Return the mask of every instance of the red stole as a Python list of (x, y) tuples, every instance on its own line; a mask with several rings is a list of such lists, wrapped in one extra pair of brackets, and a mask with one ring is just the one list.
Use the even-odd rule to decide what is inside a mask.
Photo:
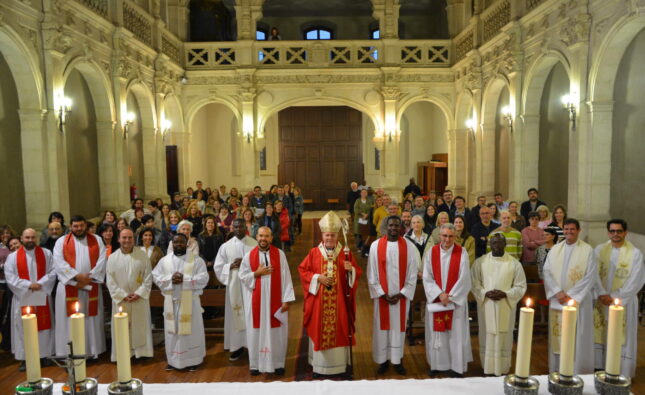
[[(46, 306), (36, 306), (35, 311), (38, 331), (48, 330), (52, 328), (51, 323), (51, 317), (48, 297), (46, 297)], [(24, 280), (31, 281), (28, 268), (25, 249), (22, 246), (16, 253), (16, 261), (19, 278)], [(35, 246), (35, 256), (37, 267), (37, 280), (40, 280), (46, 273), (46, 260), (45, 255), (41, 247)], [(21, 308), (21, 315), (25, 315), (27, 306)]]
[[(76, 255), (74, 239), (72, 234), (70, 233), (65, 238), (63, 245), (63, 252), (64, 260), (73, 268), (75, 268), (76, 262)], [(65, 285), (66, 295), (66, 305), (67, 315), (70, 316), (76, 312), (74, 305), (78, 300), (78, 288), (70, 285)], [(88, 246), (91, 268), (94, 268), (98, 260), (100, 252), (99, 245), (95, 237), (87, 233), (86, 237)], [(91, 283), (91, 289), (89, 292), (89, 297), (88, 316), (96, 316), (98, 312), (98, 284), (94, 283)]]
[[(281, 327), (280, 321), (273, 316), (282, 306), (282, 292), (281, 281), (280, 258), (279, 249), (270, 245), (269, 253), (271, 264), (273, 271), (270, 275), (271, 277), (271, 301), (270, 305), (271, 321), (271, 328)], [(261, 282), (262, 276), (256, 278), (255, 285), (252, 295), (253, 328), (260, 329), (261, 293)], [(254, 273), (260, 266), (259, 251), (259, 247), (256, 247), (250, 251), (250, 267)]]
[[(442, 279), (440, 246), (439, 244), (432, 247), (432, 268), (435, 281), (440, 289), (444, 289), (444, 293), (449, 294), (458, 279), (462, 251), (462, 247), (456, 244), (455, 243), (451, 255), (446, 287), (445, 290), (442, 285)], [(433, 330), (439, 332), (444, 332), (447, 330), (452, 330), (453, 310), (449, 310), (443, 312), (433, 313)]]
[[(388, 286), (386, 266), (387, 245), (388, 241), (386, 235), (378, 241), (378, 264), (379, 282), (385, 294), (388, 295)], [(399, 268), (399, 290), (404, 286), (407, 270), (407, 258), (408, 254), (406, 241), (401, 237), (398, 238)], [(383, 298), (379, 298), (380, 330), (390, 330), (390, 319), (389, 308), (390, 304)], [(400, 321), (400, 328), (401, 332), (406, 332), (406, 304), (399, 299)]]

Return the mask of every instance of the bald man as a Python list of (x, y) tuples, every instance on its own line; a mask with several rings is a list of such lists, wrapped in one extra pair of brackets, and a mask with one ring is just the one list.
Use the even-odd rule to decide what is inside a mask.
[(25, 356), (22, 321), (21, 317), (24, 313), (26, 307), (30, 306), (31, 312), (37, 315), (38, 340), (40, 358), (52, 357), (54, 350), (53, 302), (51, 295), (55, 282), (56, 274), (53, 268), (52, 253), (48, 250), (37, 246), (38, 235), (34, 229), (29, 228), (24, 230), (21, 237), (22, 247), (8, 256), (4, 267), (6, 280), (9, 287), (13, 294), (11, 314), (11, 348), (16, 360), (22, 361), (19, 370), (25, 371)]

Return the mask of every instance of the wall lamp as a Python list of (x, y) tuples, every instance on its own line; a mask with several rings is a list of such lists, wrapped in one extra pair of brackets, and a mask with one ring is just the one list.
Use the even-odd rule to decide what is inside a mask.
[(572, 130), (576, 131), (576, 108), (574, 103), (573, 96), (569, 94), (565, 94), (567, 95), (562, 96), (561, 100), (565, 110), (568, 111), (569, 115), (569, 119), (572, 125)]
[(72, 101), (70, 98), (63, 96), (58, 96), (58, 105), (56, 109), (56, 113), (58, 118), (58, 128), (60, 133), (64, 133), (64, 126), (66, 121), (66, 117), (71, 113)]
[(513, 115), (510, 106), (507, 105), (502, 108), (501, 112), (504, 119), (507, 123), (511, 133), (513, 133)]
[(475, 133), (476, 121), (472, 118), (468, 119), (465, 122), (467, 130), (471, 133), (470, 134), (473, 138), (475, 137)]
[(163, 141), (165, 141), (166, 134), (167, 134), (172, 126), (172, 122), (169, 120), (164, 118), (164, 119), (161, 120), (161, 132)]
[(127, 139), (128, 133), (131, 126), (134, 122), (136, 119), (136, 115), (132, 112), (128, 112), (126, 115), (125, 121), (123, 124), (123, 136), (124, 140)]

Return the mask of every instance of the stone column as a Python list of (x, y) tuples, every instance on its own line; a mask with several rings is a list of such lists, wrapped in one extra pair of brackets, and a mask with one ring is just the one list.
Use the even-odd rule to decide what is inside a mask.
[(470, 131), (466, 129), (454, 129), (449, 131), (448, 182), (447, 189), (451, 189), (455, 196), (460, 195), (465, 196), (468, 188), (468, 163), (469, 159), (468, 154), (468, 147), (470, 136)]
[(399, 9), (400, 9), (399, 0), (372, 0), (373, 8), (373, 17), (379, 21), (380, 37), (383, 39), (398, 39), (398, 31)]
[(240, 148), (240, 159), (241, 187), (247, 189), (252, 189), (254, 185), (258, 183), (257, 176), (259, 170), (256, 164), (257, 160), (256, 143), (256, 138), (258, 134), (256, 130), (257, 124), (255, 114), (255, 93), (253, 88), (241, 94), (241, 111), (242, 117), (241, 121)]
[(120, 184), (119, 169), (117, 157), (117, 145), (120, 145), (118, 139), (122, 139), (122, 135), (115, 135), (115, 126), (113, 122), (105, 122), (98, 121), (96, 125), (97, 129), (97, 146), (101, 148), (98, 151), (98, 166), (100, 194), (100, 205), (103, 210), (109, 209), (114, 210), (120, 209), (119, 192), (122, 188)]
[(447, 6), (448, 28), (450, 37), (454, 37), (460, 33), (464, 28), (466, 24), (466, 8), (463, 0), (447, 0)]
[(170, 31), (183, 41), (188, 41), (189, 12), (188, 5), (188, 0), (170, 0), (168, 3), (168, 13), (167, 11), (168, 21), (167, 26)]
[(157, 158), (158, 157), (156, 145), (156, 130), (152, 127), (142, 127), (143, 138), (143, 142), (142, 146), (143, 150), (143, 158), (145, 193), (145, 199), (154, 198), (157, 196), (159, 188), (157, 171), (158, 167)]
[(401, 93), (399, 88), (390, 86), (383, 87), (381, 91), (383, 98), (384, 131), (383, 136), (384, 141), (382, 155), (382, 165), (384, 168), (384, 179), (385, 183), (384, 187), (388, 190), (399, 191), (399, 167), (400, 141), (399, 126), (397, 122), (397, 101)]
[(517, 136), (516, 141), (517, 150), (522, 154), (516, 157), (515, 166), (516, 168), (514, 185), (512, 198), (516, 199), (525, 200), (527, 190), (532, 187), (538, 188), (539, 184), (539, 146), (540, 148), (539, 134), (540, 114), (524, 114), (520, 117), (516, 117), (515, 125), (517, 125), (515, 132)]

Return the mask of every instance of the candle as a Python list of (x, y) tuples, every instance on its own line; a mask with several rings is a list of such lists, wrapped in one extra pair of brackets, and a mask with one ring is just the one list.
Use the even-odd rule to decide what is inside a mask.
[(516, 364), (516, 369), (515, 373), (517, 377), (529, 378), (532, 338), (534, 320), (534, 310), (530, 307), (532, 299), (528, 298), (525, 307), (520, 308), (520, 321), (519, 325)]
[(25, 359), (27, 379), (28, 383), (34, 383), (40, 381), (41, 377), (41, 373), (37, 321), (36, 315), (31, 313), (31, 307), (26, 307), (26, 314), (22, 315), (22, 321), (24, 337), (24, 343)]
[(621, 352), (623, 340), (623, 332), (622, 328), (624, 317), (624, 307), (620, 305), (620, 299), (615, 299), (614, 305), (609, 306), (608, 331), (607, 340), (606, 366), (605, 369), (607, 374), (619, 376), (621, 372)]
[[(75, 309), (76, 313), (72, 314), (70, 318), (70, 334), (72, 342), (74, 355), (85, 354), (85, 315), (79, 312), (79, 302), (75, 302)], [(81, 361), (75, 361), (75, 376), (76, 382), (80, 382), (86, 379), (86, 364), (85, 359)]]
[(115, 348), (117, 363), (117, 367), (118, 381), (121, 383), (126, 383), (131, 381), (131, 369), (130, 356), (131, 358), (130, 348), (128, 322), (128, 314), (122, 311), (122, 307), (120, 305), (118, 313), (114, 315), (114, 334)]
[(570, 299), (567, 306), (563, 306), (562, 317), (561, 337), (560, 358), (560, 363), (559, 374), (566, 376), (573, 376), (574, 368), (574, 360), (576, 337), (577, 315), (577, 311), (574, 300)]

